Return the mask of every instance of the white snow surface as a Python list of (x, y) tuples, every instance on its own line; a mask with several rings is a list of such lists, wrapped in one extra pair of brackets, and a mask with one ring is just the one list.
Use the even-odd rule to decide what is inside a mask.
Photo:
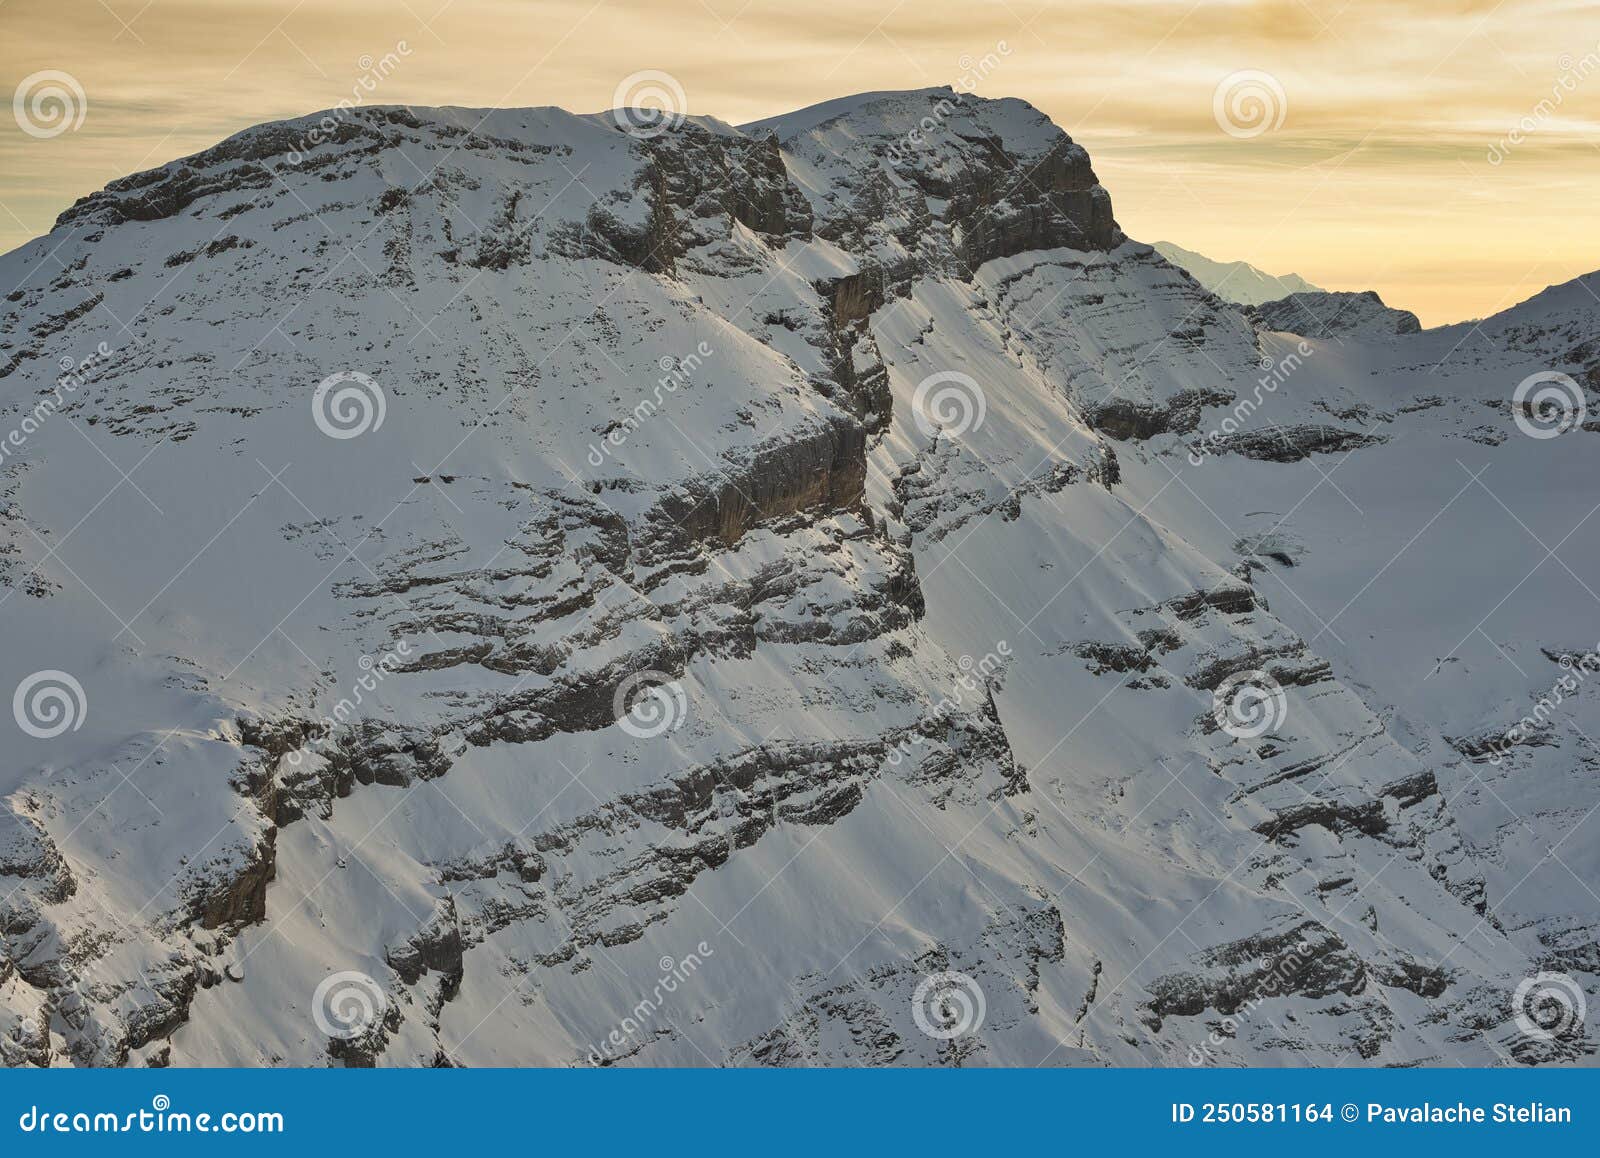
[[(17, 1065), (1378, 1065), (1588, 1062), (1596, 1015), (1554, 1037), (1528, 1033), (1512, 1005), (1520, 981), (1554, 971), (1592, 995), (1600, 965), (1599, 681), (1577, 679), (1535, 734), (1490, 762), (1477, 741), (1512, 728), (1600, 639), (1600, 497), (1590, 428), (1534, 439), (1516, 423), (1511, 391), (1529, 374), (1564, 372), (1591, 403), (1600, 362), (1600, 274), (1557, 287), (1486, 321), (1364, 343), (1266, 331), (1142, 244), (1028, 247), (1040, 221), (1083, 190), (1034, 182), (1035, 163), (1082, 153), (1027, 104), (930, 91), (857, 96), (741, 128), (690, 119), (649, 140), (562, 110), (362, 109), (317, 135), (318, 116), (261, 127), (79, 203), (47, 234), (0, 259), (0, 441), (0, 693), (41, 672), (67, 672), (84, 692), (59, 736), (9, 720), (0, 768), (0, 1058)], [(1239, 739), (1212, 718), (1219, 681), (1262, 672), (1284, 696), (1275, 729)], [(384, 420), (332, 438), (316, 420), (318, 383), (354, 371), (378, 385)], [(951, 970), (982, 994), (983, 1018), (949, 1039), (918, 1028), (918, 985)], [(332, 976), (366, 977), (373, 1014), (343, 1038), (316, 1003)], [(670, 729), (646, 736), (615, 693), (640, 671), (659, 671)], [(983, 417), (919, 410), (919, 385), (949, 373)], [(973, 267), (974, 207), (1010, 224)]]

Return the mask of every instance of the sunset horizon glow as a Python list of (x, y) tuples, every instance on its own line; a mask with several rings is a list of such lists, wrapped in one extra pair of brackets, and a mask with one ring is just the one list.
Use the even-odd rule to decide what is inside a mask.
[[(0, 252), (48, 232), (62, 209), (117, 178), (196, 152), (252, 125), (354, 103), (480, 107), (555, 105), (580, 113), (610, 109), (620, 81), (643, 69), (661, 70), (682, 86), (689, 112), (740, 124), (856, 92), (941, 86), (1028, 100), (1088, 149), (1127, 234), (1143, 242), (1171, 241), (1218, 261), (1244, 260), (1273, 275), (1297, 274), (1328, 290), (1372, 290), (1431, 326), (1486, 316), (1600, 266), (1600, 224), (1591, 183), (1600, 161), (1600, 4), (1583, 0), (1461, 1), (1446, 14), (1433, 5), (1355, 0), (1329, 11), (1295, 0), (1054, 4), (933, 0), (849, 4), (820, 0), (801, 11), (767, 0), (703, 0), (671, 10), (639, 2), (472, 0), (212, 0), (11, 0), (0, 7), (0, 81), (11, 94), (40, 73), (69, 73), (85, 94), (83, 122), (44, 139), (8, 123), (0, 136)], [(1267, 106), (1227, 106), (1240, 83)], [(1232, 114), (1266, 120), (1225, 125)]]

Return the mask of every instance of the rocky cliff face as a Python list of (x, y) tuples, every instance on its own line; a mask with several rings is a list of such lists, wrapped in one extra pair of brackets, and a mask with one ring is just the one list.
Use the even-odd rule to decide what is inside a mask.
[[(264, 126), (82, 200), (43, 238), (1, 259), (0, 390), (18, 434), (1, 461), (0, 606), (17, 727), (0, 785), (0, 1054), (8, 1064), (1153, 1064), (1203, 1061), (1429, 1063), (1585, 1057), (1584, 1025), (1544, 1038), (1518, 1030), (1517, 983), (1549, 967), (1589, 983), (1598, 906), (1571, 887), (1526, 893), (1594, 787), (1580, 740), (1515, 749), (1535, 775), (1487, 778), (1459, 718), (1517, 697), (1450, 669), (1447, 708), (1353, 644), (1382, 628), (1352, 541), (1410, 537), (1431, 510), (1360, 532), (1313, 476), (1360, 455), (1364, 486), (1431, 446), (1436, 474), (1516, 428), (1511, 407), (1490, 407), (1509, 368), (1548, 358), (1579, 372), (1592, 306), (1559, 290), (1489, 324), (1447, 389), (1426, 390), (1462, 334), (1293, 338), (1263, 327), (1121, 233), (1085, 152), (1027, 104), (935, 91), (859, 96), (739, 129), (703, 118), (649, 127), (549, 110), (371, 110)], [(1543, 485), (1526, 439), (1503, 473)], [(1507, 831), (1492, 801), (1513, 805), (1534, 836)], [(1435, 572), (1395, 568), (1404, 600)]]

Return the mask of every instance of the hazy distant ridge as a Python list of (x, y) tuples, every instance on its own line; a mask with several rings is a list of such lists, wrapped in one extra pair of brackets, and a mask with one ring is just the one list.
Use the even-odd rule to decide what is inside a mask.
[(1280, 276), (1269, 274), (1243, 261), (1219, 262), (1170, 242), (1155, 242), (1153, 248), (1170, 262), (1189, 272), (1207, 289), (1226, 300), (1245, 305), (1257, 305), (1284, 298), (1296, 292), (1320, 292), (1321, 288), (1292, 273)]

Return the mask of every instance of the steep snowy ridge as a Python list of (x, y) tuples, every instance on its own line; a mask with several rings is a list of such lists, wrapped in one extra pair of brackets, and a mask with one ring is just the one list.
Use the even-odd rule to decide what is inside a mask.
[[(79, 201), (47, 235), (0, 259), (0, 425), (20, 431), (0, 459), (0, 688), (68, 675), (68, 727), (43, 726), (21, 708), (0, 776), (0, 1056), (9, 1064), (1485, 1064), (1590, 1059), (1589, 1033), (1527, 1034), (1514, 1015), (1518, 982), (1553, 968), (1593, 985), (1600, 915), (1592, 691), (1572, 696), (1568, 723), (1491, 766), (1471, 740), (1512, 725), (1561, 668), (1538, 650), (1595, 646), (1585, 427), (1552, 441), (1523, 437), (1509, 393), (1526, 374), (1559, 370), (1600, 388), (1600, 278), (1555, 289), (1487, 322), (1420, 333), (1281, 329), (1218, 298), (1119, 229), (1085, 152), (1029, 105), (934, 90), (860, 95), (749, 126), (528, 110), (370, 108), (262, 126)], [(1222, 728), (1214, 708), (1243, 679), (1278, 688), (1270, 730)], [(962, 1033), (929, 1032), (928, 978), (953, 971), (970, 990)], [(1546, 569), (1473, 537), (1487, 517), (1552, 552)], [(330, 994), (366, 1008), (353, 1028), (329, 1012)]]

